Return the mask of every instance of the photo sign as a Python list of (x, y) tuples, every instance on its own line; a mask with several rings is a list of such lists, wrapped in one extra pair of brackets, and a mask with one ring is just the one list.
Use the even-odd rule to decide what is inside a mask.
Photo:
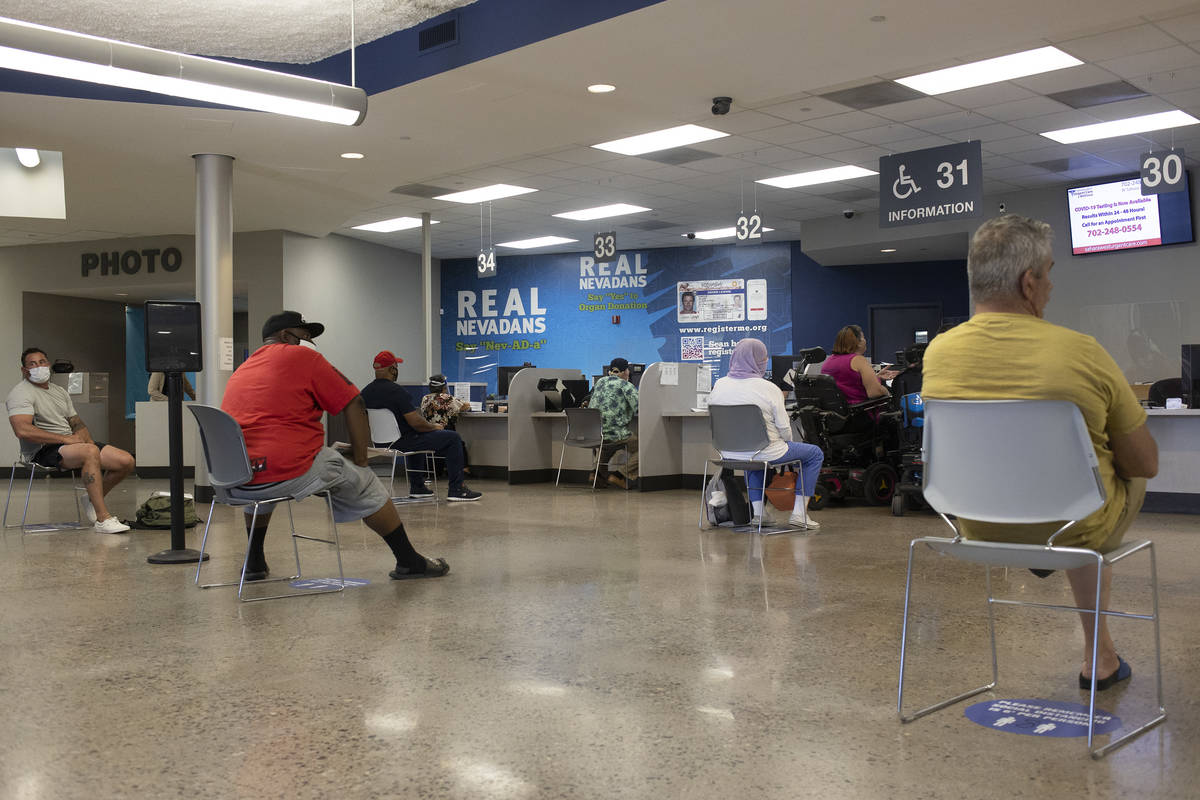
[(981, 145), (978, 140), (881, 157), (879, 164), (880, 227), (895, 227), (977, 217), (983, 214), (982, 191)]

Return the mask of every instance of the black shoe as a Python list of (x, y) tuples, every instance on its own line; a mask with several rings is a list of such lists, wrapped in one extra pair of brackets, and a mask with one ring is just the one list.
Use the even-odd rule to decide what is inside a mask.
[(466, 502), (479, 500), (482, 496), (482, 493), (471, 490), (464, 484), (459, 491), (451, 491), (448, 495), (447, 499), (452, 502)]
[(423, 569), (419, 571), (398, 565), (394, 570), (389, 572), (389, 577), (394, 580), (399, 580), (441, 577), (448, 573), (450, 568), (447, 562), (444, 558), (431, 559), (426, 557)]
[(269, 567), (264, 564), (261, 569), (247, 568), (244, 574), (244, 581), (247, 582), (261, 581), (266, 579), (270, 574)]
[(423, 485), (419, 487), (410, 486), (409, 495), (411, 497), (432, 497), (435, 493), (427, 487)]

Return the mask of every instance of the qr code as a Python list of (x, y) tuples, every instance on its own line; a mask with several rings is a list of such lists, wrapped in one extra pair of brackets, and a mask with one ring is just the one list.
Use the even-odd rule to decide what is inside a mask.
[(704, 356), (704, 336), (683, 336), (681, 339), (681, 361), (694, 360), (703, 360)]

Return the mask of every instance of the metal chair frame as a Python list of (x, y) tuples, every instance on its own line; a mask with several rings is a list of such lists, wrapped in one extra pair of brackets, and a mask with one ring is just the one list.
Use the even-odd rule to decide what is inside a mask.
[[(239, 601), (250, 602), (342, 592), (346, 587), (338, 530), (333, 514), (332, 499), (326, 491), (316, 494), (324, 497), (328, 508), (331, 538), (324, 538), (297, 533), (291, 504), (295, 497), (287, 495), (257, 500), (248, 500), (231, 496), (230, 491), (247, 483), (253, 476), (241, 428), (230, 415), (218, 408), (192, 403), (189, 407), (197, 421), (205, 459), (214, 494), (205, 525), (194, 582), (201, 589), (237, 586)], [(303, 576), (297, 539), (334, 545), (338, 567), (338, 586), (325, 589), (308, 590), (248, 598), (244, 596), (245, 580), (251, 543), (249, 534), (238, 581), (201, 584), (200, 580), (206, 546), (217, 502), (235, 508), (252, 507), (250, 527), (255, 528), (260, 506), (285, 502), (288, 511), (290, 532), (296, 564), (296, 574), (288, 577), (269, 578), (252, 583), (272, 583), (299, 579)]]
[[(86, 493), (86, 489), (79, 484), (77, 470), (67, 470), (44, 466), (23, 458), (13, 461), (3, 517), (3, 527), (7, 529), (20, 527), (23, 534), (53, 532), (65, 530), (78, 530), (87, 527), (84, 523), (82, 509), (79, 499), (79, 492)], [(40, 470), (46, 477), (67, 472), (71, 474), (77, 518), (76, 522), (57, 522), (27, 523), (28, 510), (34, 479)], [(11, 497), (17, 471), (24, 467), (28, 467), (30, 472), (26, 490), (21, 522), (17, 524), (8, 524), (8, 516)]]
[(555, 485), (559, 486), (563, 464), (567, 447), (590, 448), (594, 451), (595, 459), (592, 469), (593, 482), (591, 487), (594, 491), (598, 482), (598, 471), (604, 443), (602, 431), (602, 417), (599, 409), (583, 408), (569, 408), (564, 410), (567, 421), (567, 429), (564, 435)]
[[(955, 533), (954, 538), (920, 537), (910, 542), (904, 601), (897, 707), (900, 722), (907, 723), (995, 688), (999, 678), (993, 606), (1004, 605), (1093, 614), (1092, 676), (1096, 675), (1100, 615), (1152, 621), (1154, 626), (1157, 713), (1151, 720), (1099, 747), (1094, 747), (1096, 682), (1090, 684), (1087, 748), (1092, 758), (1098, 759), (1167, 719), (1163, 698), (1157, 567), (1152, 541), (1132, 541), (1105, 555), (1089, 549), (1054, 545), (1058, 537), (1105, 502), (1106, 493), (1100, 480), (1095, 452), (1079, 409), (1071, 403), (1056, 401), (943, 401), (926, 399), (924, 441), (926, 499)], [(966, 562), (984, 565), (992, 666), (992, 682), (908, 713), (903, 709), (913, 566), (919, 544)], [(1150, 556), (1152, 614), (1101, 609), (1101, 580), (1090, 608), (996, 598), (992, 590), (991, 571), (992, 566), (1060, 570), (1094, 566), (1098, 571), (1143, 550)], [(980, 474), (979, 467), (1000, 475), (1012, 490), (1021, 482), (1046, 482), (1047, 476), (1068, 475), (1064, 486), (1029, 488), (1016, 511), (1000, 512), (997, 505), (980, 513), (969, 500), (958, 499), (962, 469), (954, 460), (954, 454), (987, 452), (988, 457), (976, 463), (968, 481), (991, 488), (990, 476)], [(1072, 518), (1056, 530), (1044, 545), (966, 540), (950, 515), (995, 522), (1045, 522), (1061, 518), (1065, 508)], [(1036, 452), (1051, 454), (1058, 463), (1045, 465), (1035, 473), (1012, 457), (1041, 442)], [(987, 449), (988, 437), (1007, 436), (1007, 444)], [(1064, 492), (1057, 513), (1052, 504), (1056, 491)], [(1057, 441), (1047, 441), (1057, 432)]]
[[(392, 502), (396, 505), (431, 501), (438, 503), (438, 496), (435, 454), (433, 450), (406, 451), (394, 449), (389, 444), (399, 439), (401, 435), (398, 423), (393, 412), (388, 409), (367, 409), (372, 442), (387, 442), (389, 446), (368, 448), (368, 457), (392, 456), (389, 490)], [(409, 472), (427, 475), (433, 494), (429, 496), (414, 496), (410, 494), (403, 496), (395, 496), (394, 489), (397, 462), (401, 457), (405, 457), (404, 466), (406, 479)], [(408, 457), (424, 455), (426, 466), (424, 469), (411, 468), (408, 463)]]
[[(708, 409), (713, 446), (718, 452), (739, 451), (759, 452), (771, 443), (760, 407), (752, 404), (738, 405), (709, 405)], [(782, 462), (774, 462), (769, 459), (736, 460), (722, 458), (706, 458), (701, 489), (701, 500), (699, 526), (701, 530), (705, 529), (707, 494), (710, 466), (715, 466), (719, 470), (724, 468), (747, 471), (763, 470), (764, 478), (760, 494), (764, 514), (760, 514), (756, 534), (796, 533), (797, 529), (790, 527), (769, 528), (763, 531), (762, 523), (766, 508), (767, 471), (772, 467), (790, 466), (801, 463), (801, 458)], [(803, 495), (804, 490), (802, 469), (797, 471), (797, 478)], [(752, 526), (742, 526), (733, 529), (740, 532), (753, 530)]]

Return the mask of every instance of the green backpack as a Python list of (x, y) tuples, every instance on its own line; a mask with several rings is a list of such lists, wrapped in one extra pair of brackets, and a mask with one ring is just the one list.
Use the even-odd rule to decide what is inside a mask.
[[(136, 521), (140, 527), (163, 529), (169, 529), (171, 525), (171, 498), (168, 492), (156, 492), (136, 510)], [(184, 495), (184, 527), (194, 526), (199, 521), (195, 511), (194, 499), (189, 495)]]

